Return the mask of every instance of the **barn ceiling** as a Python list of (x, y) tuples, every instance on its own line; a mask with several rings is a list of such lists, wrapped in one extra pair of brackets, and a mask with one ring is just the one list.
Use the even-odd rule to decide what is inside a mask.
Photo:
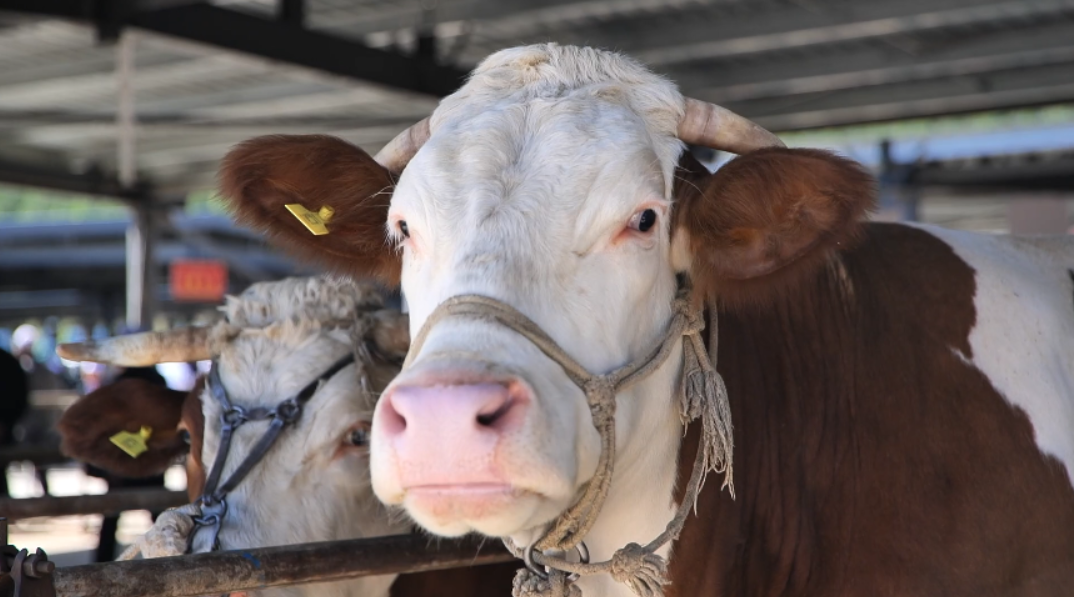
[(1074, 101), (1074, 0), (585, 0), (219, 0), (207, 3), (184, 0), (0, 0), (0, 180), (35, 183), (52, 179), (59, 188), (113, 194), (116, 150), (116, 46), (109, 41), (125, 23), (136, 34), (134, 78), (139, 179), (156, 195), (178, 194), (211, 185), (218, 159), (233, 143), (259, 134), (331, 132), (373, 151), (410, 123), (430, 113), (439, 96), (455, 88), (463, 74), (489, 53), (506, 46), (545, 41), (594, 45), (625, 51), (676, 80), (687, 94), (723, 104), (775, 130), (782, 131)]

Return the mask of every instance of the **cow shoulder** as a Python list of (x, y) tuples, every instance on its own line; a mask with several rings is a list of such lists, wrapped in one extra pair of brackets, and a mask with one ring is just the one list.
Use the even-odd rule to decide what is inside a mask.
[(876, 182), (861, 165), (824, 150), (769, 148), (738, 156), (711, 175), (686, 153), (681, 161), (674, 225), (676, 265), (690, 272), (699, 291), (709, 298), (719, 297), (725, 304), (765, 301), (815, 270), (835, 249), (844, 250), (860, 238), (863, 218), (876, 202)]
[[(187, 450), (187, 444), (178, 432), (182, 406), (187, 396), (187, 392), (175, 391), (146, 380), (133, 378), (122, 380), (102, 387), (80, 398), (66, 410), (57, 425), (61, 438), (61, 451), (66, 455), (101, 468), (114, 474), (130, 477), (143, 477), (160, 474)], [(151, 431), (146, 443), (147, 451), (133, 457), (111, 442), (110, 438), (121, 432), (138, 434), (144, 427)]]
[[(374, 277), (394, 285), (398, 283), (400, 266), (399, 255), (388, 243), (385, 227), (394, 180), (389, 172), (361, 149), (336, 137), (324, 135), (269, 135), (248, 140), (234, 147), (222, 161), (219, 184), (220, 193), (239, 222), (267, 234), (272, 241), (296, 255), (357, 278)], [(286, 206), (296, 204), (314, 213), (329, 207), (331, 214), (325, 223), (328, 234), (315, 235)]]

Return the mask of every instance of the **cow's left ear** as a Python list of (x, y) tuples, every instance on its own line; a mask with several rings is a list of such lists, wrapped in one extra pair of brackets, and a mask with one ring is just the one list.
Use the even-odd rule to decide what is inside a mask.
[(294, 255), (308, 259), (331, 270), (358, 278), (375, 278), (392, 286), (397, 286), (401, 267), (400, 254), (390, 245), (386, 231), (387, 215), (394, 184), (392, 175), (363, 150), (341, 139), (326, 135), (271, 135), (251, 139), (236, 146), (224, 157), (219, 174), (220, 193), (239, 222), (266, 233), (270, 240)]
[(681, 163), (681, 180), (677, 192), (672, 246), (680, 268), (689, 271), (699, 294), (731, 303), (762, 300), (785, 289), (789, 280), (801, 279), (825, 260), (833, 251), (848, 247), (862, 231), (862, 219), (876, 203), (876, 180), (859, 164), (824, 150), (769, 148), (739, 156), (709, 175), (688, 155)]

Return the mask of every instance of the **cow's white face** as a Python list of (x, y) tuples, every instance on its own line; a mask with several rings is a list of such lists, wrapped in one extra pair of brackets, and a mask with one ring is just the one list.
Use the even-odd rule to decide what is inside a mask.
[[(267, 454), (227, 498), (228, 512), (220, 531), (221, 548), (232, 549), (371, 537), (407, 533), (410, 523), (398, 514), (391, 516), (370, 489), (368, 461), (368, 436), (373, 405), (361, 390), (354, 364), (340, 370), (312, 396), (296, 423), (285, 428)], [(218, 360), (222, 382), (233, 404), (249, 409), (259, 407), (271, 408), (293, 396), (354, 348), (348, 330), (295, 317), (316, 315), (316, 305), (297, 301), (294, 314), (284, 313), (268, 299), (268, 320), (277, 320), (263, 328), (247, 328), (225, 346)], [(336, 583), (288, 588), (265, 592), (282, 595), (384, 595), (395, 576), (377, 576)], [(262, 437), (270, 422), (248, 422), (239, 427), (233, 437), (221, 483), (225, 482)], [(207, 472), (220, 446), (221, 407), (207, 389), (200, 396), (205, 421), (202, 460)], [(368, 362), (373, 390), (381, 387), (396, 369)], [(275, 297), (290, 294), (285, 281), (264, 286)], [(208, 551), (208, 532), (195, 535), (194, 552)], [(241, 304), (248, 314), (258, 315), (258, 304), (247, 295)], [(301, 287), (307, 282), (294, 280)]]
[[(410, 306), (412, 333), (416, 333), (436, 306), (452, 296), (472, 293), (500, 299), (529, 316), (591, 373), (604, 373), (644, 355), (666, 328), (676, 287), (669, 239), (672, 171), (681, 144), (673, 136), (677, 95), (651, 75), (648, 92), (660, 98), (647, 106), (673, 126), (660, 130), (661, 118), (643, 118), (630, 85), (592, 84), (552, 98), (472, 93), (454, 103), (447, 99), (434, 118), (435, 133), (405, 170), (393, 195), (387, 226), (403, 251), (402, 286)], [(516, 535), (552, 519), (570, 505), (594, 472), (601, 448), (583, 393), (556, 364), (523, 338), (503, 326), (470, 319), (449, 318), (433, 327), (411, 367), (395, 380), (378, 405), (374, 426), (372, 466), (374, 489), (387, 504), (402, 504), (419, 523), (438, 534), (456, 535), (475, 530), (489, 535)], [(620, 461), (639, 457), (637, 444), (678, 424), (670, 405), (675, 358), (656, 376), (619, 398), (617, 415)]]

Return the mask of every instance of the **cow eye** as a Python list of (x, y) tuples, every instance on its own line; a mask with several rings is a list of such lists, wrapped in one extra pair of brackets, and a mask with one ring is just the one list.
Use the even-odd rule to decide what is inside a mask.
[(401, 234), (406, 238), (410, 238), (409, 229), (406, 220), (400, 220), (398, 223), (398, 227)]
[(657, 214), (655, 210), (651, 209), (646, 209), (633, 215), (629, 223), (629, 227), (644, 233), (649, 231), (655, 225), (657, 218)]
[(363, 447), (368, 445), (369, 441), (369, 430), (363, 426), (352, 429), (347, 437), (347, 443), (357, 447)]
[(182, 440), (185, 444), (190, 445), (191, 443), (190, 432), (184, 429), (179, 431), (179, 435)]

